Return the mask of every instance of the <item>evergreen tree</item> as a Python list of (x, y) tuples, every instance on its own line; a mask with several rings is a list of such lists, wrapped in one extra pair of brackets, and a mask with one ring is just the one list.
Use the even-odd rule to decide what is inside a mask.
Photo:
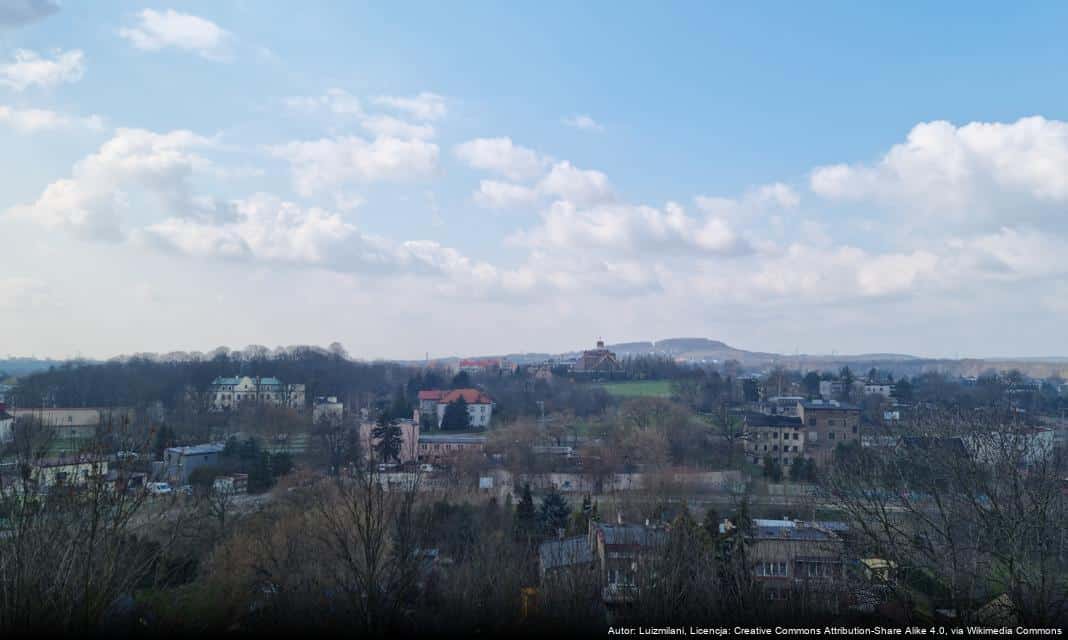
[(542, 502), (539, 517), (540, 522), (544, 531), (550, 535), (554, 534), (560, 529), (566, 529), (570, 516), (570, 506), (565, 498), (555, 490), (553, 490), (545, 496)]
[(248, 471), (247, 489), (249, 493), (260, 493), (268, 490), (273, 484), (273, 480), (270, 465), (270, 454), (266, 452), (262, 452), (256, 458)]
[(372, 437), (375, 439), (374, 448), (379, 460), (383, 462), (395, 461), (399, 461), (402, 444), (402, 436), (400, 427), (390, 420), (386, 420), (384, 424), (378, 424), (372, 431)]
[(805, 460), (800, 457), (795, 457), (790, 464), (789, 475), (790, 480), (796, 482), (803, 480), (805, 471)]
[(453, 389), (471, 388), (471, 382), (469, 374), (465, 371), (461, 371), (456, 374), (452, 380), (451, 385)]
[(530, 536), (534, 534), (537, 522), (537, 515), (535, 511), (535, 506), (529, 484), (525, 484), (523, 490), (522, 494), (515, 510), (515, 534), (517, 539), (525, 539), (529, 540)]
[(466, 430), (470, 428), (470, 417), (465, 400), (462, 395), (446, 406), (443, 416), (441, 427), (444, 430)]
[(709, 536), (713, 539), (717, 538), (719, 535), (719, 513), (713, 508), (709, 507), (706, 511), (702, 525)]
[(165, 424), (160, 426), (156, 433), (153, 448), (156, 460), (163, 460), (165, 449), (176, 444), (176, 435), (173, 429), (169, 426)]

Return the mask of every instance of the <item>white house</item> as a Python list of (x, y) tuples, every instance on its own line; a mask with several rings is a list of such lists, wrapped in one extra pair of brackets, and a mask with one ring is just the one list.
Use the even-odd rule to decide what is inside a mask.
[(328, 396), (324, 397), (317, 397), (313, 405), (313, 423), (318, 424), (323, 421), (327, 421), (334, 424), (339, 424), (343, 421), (344, 407), (343, 403), (339, 402), (337, 396)]
[(445, 415), (445, 411), (449, 404), (459, 401), (461, 397), (466, 404), (471, 428), (484, 428), (489, 426), (491, 420), (493, 408), (493, 400), (479, 389), (468, 388), (466, 389), (457, 389), (443, 392), (437, 401), (436, 407), (437, 423), (440, 428)]
[(302, 410), (305, 405), (305, 386), (301, 384), (285, 384), (275, 377), (254, 378), (246, 376), (242, 377), (217, 377), (209, 387), (210, 407), (212, 411), (226, 411), (235, 408), (244, 403), (262, 403)]

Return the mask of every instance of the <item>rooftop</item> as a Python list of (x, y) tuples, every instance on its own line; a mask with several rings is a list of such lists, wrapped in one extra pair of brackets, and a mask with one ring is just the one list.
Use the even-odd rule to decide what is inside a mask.
[(606, 545), (628, 545), (651, 546), (664, 542), (667, 534), (664, 530), (639, 524), (603, 524), (596, 525), (603, 536)]
[(584, 535), (560, 540), (556, 540), (543, 543), (539, 546), (539, 559), (541, 567), (544, 570), (579, 564), (589, 563), (593, 561), (593, 554), (588, 540)]
[(181, 455), (202, 455), (216, 453), (221, 453), (225, 448), (225, 444), (215, 443), (207, 443), (207, 444), (173, 447), (167, 448), (165, 452), (175, 452)]
[(458, 444), (483, 444), (487, 441), (485, 436), (469, 434), (444, 434), (436, 435), (419, 435), (419, 443), (440, 443), (445, 444), (449, 443)]
[(849, 403), (841, 402), (834, 400), (817, 400), (804, 401), (799, 403), (806, 411), (815, 410), (838, 410), (859, 411), (859, 407)]

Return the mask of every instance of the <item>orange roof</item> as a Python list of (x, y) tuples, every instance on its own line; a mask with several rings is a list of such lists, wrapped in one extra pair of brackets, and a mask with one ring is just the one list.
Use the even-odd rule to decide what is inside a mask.
[(457, 401), (461, 396), (466, 404), (492, 404), (491, 398), (480, 390), (471, 388), (452, 390), (444, 393), (438, 402), (445, 403), (449, 403)]
[(441, 390), (433, 389), (435, 390), (423, 390), (418, 392), (418, 398), (420, 401), (425, 400), (439, 400), (445, 392)]

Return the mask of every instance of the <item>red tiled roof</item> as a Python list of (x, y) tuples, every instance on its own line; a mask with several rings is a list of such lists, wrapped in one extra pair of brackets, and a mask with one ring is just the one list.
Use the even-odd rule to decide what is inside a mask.
[(441, 390), (423, 390), (418, 392), (418, 398), (420, 401), (427, 400), (439, 400), (445, 392)]
[(450, 403), (456, 401), (462, 396), (466, 404), (492, 404), (491, 398), (478, 389), (468, 388), (466, 389), (459, 389), (446, 392), (441, 396), (440, 403)]

